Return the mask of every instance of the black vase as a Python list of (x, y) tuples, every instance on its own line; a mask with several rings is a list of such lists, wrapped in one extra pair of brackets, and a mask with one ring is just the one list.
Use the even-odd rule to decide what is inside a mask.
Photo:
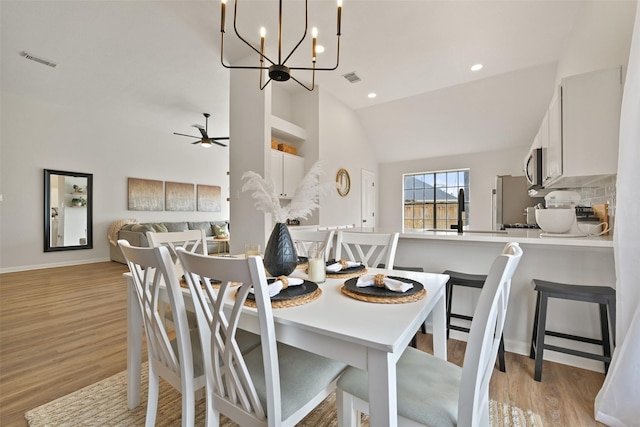
[(288, 276), (296, 269), (298, 257), (295, 248), (287, 227), (284, 223), (276, 223), (271, 234), (265, 249), (264, 258), (264, 263), (265, 267), (271, 276), (276, 277), (281, 275)]

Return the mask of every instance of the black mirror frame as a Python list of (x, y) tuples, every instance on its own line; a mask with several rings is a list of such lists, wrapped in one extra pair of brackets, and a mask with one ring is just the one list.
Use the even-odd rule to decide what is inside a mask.
[[(87, 249), (93, 249), (93, 232), (92, 228), (93, 224), (92, 217), (93, 193), (93, 174), (74, 172), (44, 169), (44, 252), (50, 252)], [(51, 235), (51, 224), (50, 220), (51, 214), (51, 196), (50, 192), (52, 175), (59, 175), (86, 178), (87, 182), (86, 188), (87, 192), (87, 204), (86, 208), (87, 216), (87, 244), (83, 245), (65, 246), (51, 246), (50, 233)]]

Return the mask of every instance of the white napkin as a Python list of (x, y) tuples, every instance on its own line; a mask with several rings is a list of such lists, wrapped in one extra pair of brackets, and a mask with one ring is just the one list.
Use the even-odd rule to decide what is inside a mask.
[[(413, 288), (413, 284), (404, 282), (399, 280), (392, 279), (388, 277), (384, 277), (384, 283), (385, 287), (390, 290), (396, 292), (405, 292)], [(374, 286), (375, 275), (365, 275), (359, 277), (356, 283), (356, 287), (365, 287)]]
[[(277, 280), (272, 283), (268, 285), (269, 297), (273, 297), (277, 295), (282, 291), (283, 287), (283, 283), (281, 280)], [(295, 286), (300, 285), (304, 283), (303, 279), (288, 277), (288, 286)], [(254, 293), (253, 287), (249, 292)]]
[[(340, 262), (334, 262), (336, 263), (331, 264), (326, 267), (326, 271), (332, 273), (338, 272), (342, 270), (342, 266)], [(361, 264), (362, 263), (358, 262), (347, 261), (347, 268), (358, 267), (361, 265)]]

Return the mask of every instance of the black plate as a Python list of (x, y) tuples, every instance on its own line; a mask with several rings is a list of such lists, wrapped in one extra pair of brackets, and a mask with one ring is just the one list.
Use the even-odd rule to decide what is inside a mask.
[[(209, 279), (211, 284), (213, 285), (220, 284), (221, 282), (220, 280), (214, 279)], [(186, 279), (184, 275), (182, 276), (182, 280), (186, 282)], [(201, 283), (202, 285), (202, 282)]]
[(356, 285), (358, 278), (352, 278), (347, 280), (344, 284), (349, 291), (362, 295), (384, 297), (402, 297), (412, 295), (422, 290), (424, 287), (421, 283), (414, 280), (402, 277), (392, 276), (387, 276), (387, 277), (407, 283), (413, 284), (413, 288), (404, 292), (395, 292), (390, 290), (385, 287), (382, 288), (374, 286), (364, 287), (357, 287)]
[[(318, 285), (314, 282), (304, 280), (302, 284), (288, 287), (280, 292), (276, 295), (271, 298), (271, 301), (284, 301), (294, 299), (311, 293), (318, 289)], [(249, 293), (246, 299), (250, 300), (255, 301), (255, 296), (253, 293)], [(269, 284), (273, 283), (277, 279), (268, 279)]]
[[(351, 267), (335, 272), (331, 272), (327, 271), (326, 273), (328, 274), (337, 275), (343, 275), (350, 274), (364, 270), (365, 270), (366, 267), (362, 264), (358, 265), (360, 266), (355, 267)], [(335, 259), (330, 261), (326, 262), (326, 266), (328, 266), (336, 263)]]

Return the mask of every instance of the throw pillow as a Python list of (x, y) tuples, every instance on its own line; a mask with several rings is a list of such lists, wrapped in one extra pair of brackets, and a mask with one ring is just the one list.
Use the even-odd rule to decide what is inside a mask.
[(224, 238), (228, 238), (229, 236), (228, 224), (226, 224), (222, 226), (215, 224), (213, 224), (213, 230), (215, 237)]
[(163, 223), (169, 232), (189, 231), (187, 230), (189, 230), (187, 222), (166, 222), (168, 223)]
[(154, 231), (152, 226), (148, 224), (134, 224), (136, 225), (132, 226), (131, 231), (138, 232), (146, 233), (148, 231)]
[(164, 224), (160, 223), (154, 223), (150, 225), (153, 227), (153, 228), (155, 232), (168, 232), (168, 230), (166, 226)]

